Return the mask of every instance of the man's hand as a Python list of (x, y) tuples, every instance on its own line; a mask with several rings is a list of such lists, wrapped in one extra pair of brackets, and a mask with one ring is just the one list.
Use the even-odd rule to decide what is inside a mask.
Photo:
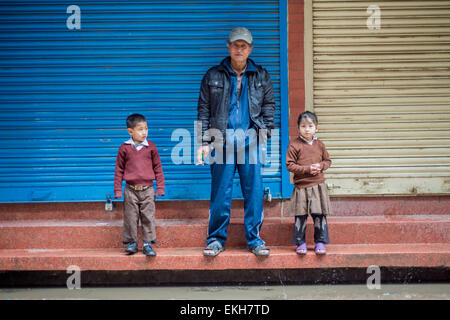
[(164, 196), (165, 194), (166, 193), (162, 190), (157, 189), (157, 191), (156, 196), (161, 197), (159, 196)]
[(208, 156), (209, 152), (209, 147), (207, 144), (206, 146), (202, 146), (198, 148), (197, 153), (197, 158), (198, 164), (203, 165), (204, 165), (204, 159)]
[(121, 198), (123, 194), (122, 195), (122, 191), (119, 192), (118, 190), (116, 193), (115, 191), (115, 196), (113, 197), (117, 198)]

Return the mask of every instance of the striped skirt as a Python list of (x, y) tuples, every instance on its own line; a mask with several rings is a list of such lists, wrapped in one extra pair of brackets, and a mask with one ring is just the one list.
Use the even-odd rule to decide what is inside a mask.
[(331, 206), (327, 187), (325, 183), (321, 183), (321, 184), (306, 188), (299, 188), (295, 187), (292, 194), (289, 205), (288, 210), (288, 216), (295, 216), (311, 214), (321, 214), (326, 215), (331, 214)]

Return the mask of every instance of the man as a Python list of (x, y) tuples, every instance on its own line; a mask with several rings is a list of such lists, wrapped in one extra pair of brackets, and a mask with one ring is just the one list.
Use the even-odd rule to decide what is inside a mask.
[(261, 172), (262, 167), (259, 154), (259, 145), (265, 143), (273, 127), (273, 118), (275, 106), (272, 84), (267, 70), (248, 58), (253, 48), (253, 39), (249, 30), (243, 27), (239, 27), (232, 30), (227, 41), (229, 56), (223, 60), (220, 65), (210, 68), (202, 79), (198, 105), (198, 121), (200, 128), (202, 145), (197, 152), (197, 160), (201, 165), (210, 152), (214, 162), (210, 164), (212, 179), (211, 188), (210, 211), (207, 240), (207, 246), (202, 253), (207, 256), (215, 256), (225, 249), (224, 244), (227, 238), (227, 229), (230, 219), (230, 212), (232, 196), (232, 184), (236, 169), (239, 173), (242, 193), (244, 197), (244, 217), (245, 237), (249, 250), (256, 255), (269, 255), (269, 250), (259, 235), (263, 220), (263, 184)]

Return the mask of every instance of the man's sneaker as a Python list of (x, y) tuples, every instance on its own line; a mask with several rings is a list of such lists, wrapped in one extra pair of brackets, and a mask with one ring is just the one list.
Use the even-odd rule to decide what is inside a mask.
[(126, 249), (125, 251), (130, 254), (134, 254), (134, 253), (138, 252), (137, 242), (136, 244), (136, 242), (132, 242), (128, 244)]
[(147, 256), (156, 256), (156, 252), (154, 250), (151, 246), (150, 243), (144, 243), (143, 249), (143, 253)]

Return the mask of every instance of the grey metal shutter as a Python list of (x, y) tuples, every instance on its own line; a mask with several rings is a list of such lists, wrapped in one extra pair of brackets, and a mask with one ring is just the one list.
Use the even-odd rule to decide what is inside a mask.
[[(307, 105), (317, 113), (319, 118), (319, 136), (325, 143), (333, 160), (333, 166), (326, 172), (332, 195), (379, 194), (450, 194), (450, 1), (325, 1), (315, 0), (307, 2), (305, 33), (312, 32), (309, 43), (309, 63), (312, 67)], [(371, 5), (378, 5), (380, 15), (379, 26), (373, 19), (374, 9)]]
[[(178, 128), (191, 135), (189, 143), (194, 143), (194, 122), (196, 118), (198, 93), (202, 76), (208, 68), (219, 63), (228, 53), (225, 42), (232, 27), (243, 25), (251, 30), (255, 39), (255, 48), (251, 58), (268, 69), (273, 81), (278, 108), (280, 103), (280, 1), (143, 1), (139, 2), (117, 1), (81, 1), (76, 2), (81, 11), (81, 29), (69, 29), (66, 22), (74, 12), (67, 13), (69, 4), (59, 2), (29, 1), (9, 1), (0, 3), (0, 202), (103, 201), (108, 193), (112, 194), (115, 163), (118, 148), (128, 137), (124, 120), (129, 114), (137, 112), (147, 116), (149, 127), (149, 139), (156, 143), (162, 159), (167, 191), (164, 200), (183, 199), (209, 199), (210, 168), (194, 166), (195, 149), (191, 148), (191, 164), (174, 164), (170, 157), (173, 149), (182, 139), (173, 141), (172, 135)], [(281, 194), (280, 159), (277, 168), (267, 168), (265, 172), (265, 185), (270, 187), (275, 198)], [(279, 107), (276, 113), (277, 128), (281, 127)], [(240, 195), (240, 188), (235, 188), (235, 197)]]

